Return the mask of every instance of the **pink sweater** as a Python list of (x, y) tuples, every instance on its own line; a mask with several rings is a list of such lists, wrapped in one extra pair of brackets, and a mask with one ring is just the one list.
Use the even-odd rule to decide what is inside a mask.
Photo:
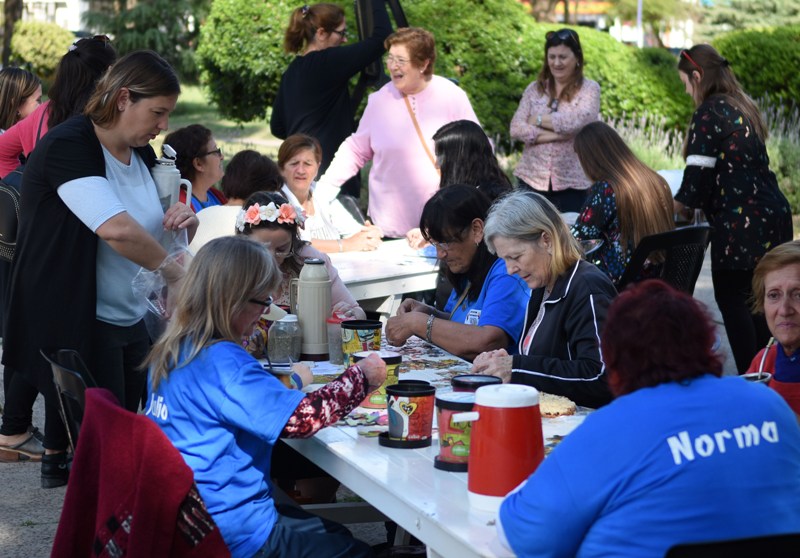
[(571, 102), (561, 102), (558, 106), (557, 111), (552, 113), (554, 131), (559, 134), (569, 136), (569, 140), (534, 145), (534, 141), (542, 129), (528, 122), (530, 115), (550, 113), (548, 106), (549, 96), (538, 92), (534, 81), (526, 89), (510, 125), (511, 138), (525, 142), (522, 156), (514, 172), (516, 176), (535, 189), (546, 191), (551, 180), (554, 192), (570, 188), (582, 190), (589, 188), (591, 182), (586, 178), (573, 147), (573, 138), (586, 124), (598, 120), (600, 105), (600, 86), (592, 80), (584, 79), (583, 85)]
[(40, 120), (43, 118), (40, 135), (44, 136), (48, 129), (49, 114), (47, 113), (48, 101), (39, 106), (35, 111), (0, 135), (0, 177), (5, 177), (19, 166), (19, 157), (22, 153), (27, 157), (33, 149), (36, 143)]
[[(391, 82), (369, 96), (367, 105), (356, 132), (341, 144), (330, 166), (318, 183), (315, 195), (327, 198), (338, 193), (338, 187), (372, 159), (372, 165), (369, 175), (369, 216), (383, 231), (387, 237), (403, 237), (409, 230), (418, 226), (423, 206), (439, 187), (439, 174), (423, 148), (401, 94)], [(462, 119), (479, 122), (464, 91), (447, 79), (434, 75), (427, 87), (417, 95), (408, 97), (431, 153), (434, 153), (433, 135), (443, 124)]]

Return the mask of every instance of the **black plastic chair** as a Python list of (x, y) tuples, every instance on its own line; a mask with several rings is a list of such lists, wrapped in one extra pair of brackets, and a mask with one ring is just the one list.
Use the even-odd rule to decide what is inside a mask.
[(53, 379), (59, 395), (59, 411), (68, 433), (71, 450), (75, 451), (85, 406), (85, 392), (88, 387), (98, 387), (85, 364), (77, 351), (70, 349), (61, 349), (52, 351), (40, 350), (41, 354), (49, 363), (53, 372)]
[[(631, 259), (620, 280), (617, 290), (622, 291), (627, 285), (649, 278), (659, 278), (676, 288), (688, 294), (693, 294), (696, 282), (701, 271), (712, 228), (708, 225), (698, 225), (674, 229), (674, 230), (644, 237), (633, 252)], [(661, 251), (664, 255), (664, 262), (658, 267), (659, 272), (653, 275), (646, 275), (645, 264), (652, 253)]]
[(776, 558), (796, 558), (800, 553), (800, 534), (788, 534), (711, 542), (676, 545), (669, 549), (664, 558), (759, 558), (763, 557)]

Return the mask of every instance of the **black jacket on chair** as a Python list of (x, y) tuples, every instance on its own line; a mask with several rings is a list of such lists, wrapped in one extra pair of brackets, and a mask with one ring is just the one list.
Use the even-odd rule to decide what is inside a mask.
[(608, 306), (617, 293), (609, 278), (593, 264), (580, 260), (557, 279), (552, 292), (544, 304), (545, 312), (541, 322), (533, 333), (533, 337), (528, 352), (524, 350), (525, 338), (538, 313), (544, 294), (544, 288), (534, 289), (526, 312), (525, 327), (519, 345), (520, 354), (513, 356), (512, 367), (512, 383), (530, 385), (543, 392), (568, 397), (578, 405), (595, 408), (610, 403), (612, 396), (607, 386), (606, 372), (600, 349), (600, 336), (605, 320)]

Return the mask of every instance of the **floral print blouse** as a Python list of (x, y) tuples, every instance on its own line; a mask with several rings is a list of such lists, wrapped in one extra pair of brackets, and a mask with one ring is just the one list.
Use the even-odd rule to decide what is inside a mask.
[(583, 209), (571, 229), (573, 236), (579, 240), (602, 239), (603, 243), (597, 250), (586, 258), (597, 266), (607, 274), (616, 287), (632, 255), (633, 247), (630, 242), (624, 247), (621, 242), (621, 233), (614, 190), (608, 182), (600, 181), (593, 184), (590, 189)]
[[(513, 174), (536, 190), (547, 191), (551, 182), (553, 191), (569, 189), (587, 190), (591, 183), (586, 177), (574, 150), (572, 138), (587, 124), (599, 119), (600, 99), (600, 85), (594, 81), (584, 78), (582, 87), (570, 102), (560, 102), (555, 111), (551, 111), (549, 95), (539, 92), (535, 82), (531, 83), (524, 92), (517, 110), (510, 124), (510, 134), (513, 139), (524, 142), (524, 146), (522, 156)], [(528, 122), (531, 115), (551, 113), (555, 132), (569, 137), (569, 140), (539, 144), (534, 144), (535, 139), (543, 129)]]
[(774, 173), (769, 170), (769, 160), (765, 145), (744, 115), (722, 96), (712, 96), (699, 106), (693, 116), (689, 131), (687, 157), (683, 180), (675, 199), (689, 207), (702, 209), (713, 228), (711, 245), (712, 269), (729, 269), (752, 270), (763, 255), (773, 247), (792, 239), (791, 207), (779, 189)]

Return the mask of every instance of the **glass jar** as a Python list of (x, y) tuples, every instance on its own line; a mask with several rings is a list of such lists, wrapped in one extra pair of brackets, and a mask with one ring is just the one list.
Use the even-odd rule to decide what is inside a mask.
[(342, 337), (341, 328), (342, 318), (335, 314), (326, 320), (327, 326), (327, 330), (329, 349), (329, 360), (331, 364), (343, 364)]
[(270, 361), (275, 363), (296, 362), (300, 361), (302, 339), (302, 335), (297, 316), (292, 314), (288, 314), (281, 319), (275, 322), (269, 330), (268, 339), (268, 354)]

